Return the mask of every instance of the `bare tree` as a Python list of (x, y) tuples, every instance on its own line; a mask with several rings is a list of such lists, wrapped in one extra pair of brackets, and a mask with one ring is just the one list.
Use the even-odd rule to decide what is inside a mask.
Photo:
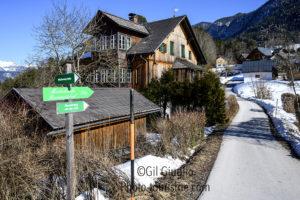
[(84, 33), (84, 28), (86, 27), (89, 20), (89, 12), (83, 7), (75, 7), (69, 8), (65, 2), (61, 4), (53, 3), (52, 9), (49, 14), (45, 15), (42, 22), (40, 26), (34, 28), (34, 32), (38, 43), (38, 52), (44, 54), (48, 57), (54, 58), (57, 66), (62, 74), (63, 70), (60, 62), (66, 59), (72, 59), (74, 63), (74, 70), (77, 71), (80, 69), (79, 62), (81, 55), (85, 53), (84, 47), (85, 42), (89, 39), (90, 36)]

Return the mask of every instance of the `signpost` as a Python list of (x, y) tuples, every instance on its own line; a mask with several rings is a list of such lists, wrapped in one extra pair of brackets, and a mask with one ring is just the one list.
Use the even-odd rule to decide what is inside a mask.
[(78, 99), (83, 99), (91, 97), (94, 92), (88, 87), (71, 87), (70, 91), (68, 87), (44, 87), (43, 90), (43, 101), (57, 101), (61, 100)]
[(79, 76), (75, 73), (66, 73), (68, 74), (64, 74), (56, 76), (55, 80), (55, 84), (59, 85), (62, 84), (74, 84), (79, 80)]
[(135, 150), (135, 132), (134, 115), (134, 98), (133, 89), (131, 89), (130, 92), (130, 151), (131, 169), (131, 184), (130, 186), (131, 200), (134, 200), (134, 185), (135, 187), (134, 178), (134, 168)]
[(43, 97), (43, 101), (64, 101), (66, 102), (56, 104), (57, 114), (65, 114), (66, 138), (66, 146), (67, 168), (67, 200), (75, 200), (75, 179), (74, 156), (74, 142), (73, 133), (74, 129), (73, 124), (74, 124), (73, 113), (85, 111), (88, 107), (87, 103), (83, 101), (72, 102), (72, 99), (83, 99), (91, 97), (94, 91), (88, 87), (72, 87), (72, 84), (74, 84), (78, 81), (79, 77), (76, 73), (72, 73), (72, 64), (67, 64), (66, 74), (58, 75), (55, 79), (55, 83), (58, 85), (64, 85), (67, 87), (46, 87), (42, 89)]
[(88, 107), (89, 105), (84, 101), (78, 101), (76, 102), (57, 103), (56, 106), (58, 116), (60, 114), (62, 114), (73, 113), (85, 111)]

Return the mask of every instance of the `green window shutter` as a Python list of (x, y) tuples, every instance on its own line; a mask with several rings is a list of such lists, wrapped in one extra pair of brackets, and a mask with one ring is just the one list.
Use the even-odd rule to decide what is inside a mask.
[(185, 58), (185, 45), (181, 45), (181, 57), (184, 58)]
[(174, 42), (172, 41), (170, 41), (170, 54), (173, 55), (174, 55)]
[(163, 53), (166, 53), (167, 51), (167, 45), (164, 43), (163, 42), (159, 48), (159, 51)]

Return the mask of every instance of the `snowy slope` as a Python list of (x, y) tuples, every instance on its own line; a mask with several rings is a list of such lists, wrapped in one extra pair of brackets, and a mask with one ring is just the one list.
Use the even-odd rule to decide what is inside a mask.
[(16, 77), (19, 74), (25, 70), (26, 70), (26, 68), (25, 66), (17, 65), (16, 63), (9, 61), (1, 61), (0, 59), (0, 82), (1, 82), (8, 78), (12, 78)]

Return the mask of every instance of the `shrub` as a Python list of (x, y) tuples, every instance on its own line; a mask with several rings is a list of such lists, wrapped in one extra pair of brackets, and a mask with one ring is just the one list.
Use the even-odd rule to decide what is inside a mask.
[(296, 99), (294, 94), (288, 93), (283, 93), (281, 96), (282, 105), (284, 110), (289, 113), (295, 113), (295, 101)]
[(239, 104), (238, 103), (235, 95), (229, 95), (231, 96), (227, 97), (227, 107), (226, 111), (227, 119), (232, 119), (235, 115), (237, 112), (239, 108)]
[[(25, 132), (28, 114), (26, 110), (22, 109), (12, 112), (7, 111), (3, 112), (0, 108), (0, 157), (1, 161), (0, 166), (0, 199), (65, 199), (66, 170), (65, 145), (64, 139), (60, 140), (52, 141), (47, 140), (34, 134), (26, 135)], [(128, 181), (122, 173), (111, 168), (115, 163), (111, 160), (108, 154), (104, 152), (92, 152), (87, 149), (75, 150), (75, 159), (77, 187), (78, 194), (79, 193), (97, 188), (105, 190), (112, 199), (126, 199), (128, 194), (122, 181)]]
[(176, 157), (179, 157), (187, 155), (189, 149), (195, 146), (200, 143), (204, 136), (204, 127), (206, 123), (206, 118), (204, 112), (176, 112), (170, 120), (166, 119), (159, 119), (157, 122), (157, 130), (161, 135), (163, 148), (166, 154), (170, 154)]
[(172, 107), (172, 112), (179, 111), (201, 111), (205, 110), (207, 121), (209, 125), (213, 125), (217, 123), (221, 124), (226, 122), (225, 98), (225, 94), (218, 77), (214, 73), (210, 72), (205, 73), (201, 78), (197, 78), (192, 82), (187, 80), (183, 82), (176, 82), (171, 71), (167, 71), (163, 73), (161, 80), (153, 80), (148, 86), (142, 93), (148, 98), (157, 103), (163, 108), (165, 114), (168, 103), (171, 103)]
[(263, 99), (271, 99), (272, 97), (271, 91), (266, 85), (264, 81), (252, 81), (252, 85), (254, 93), (256, 98)]

